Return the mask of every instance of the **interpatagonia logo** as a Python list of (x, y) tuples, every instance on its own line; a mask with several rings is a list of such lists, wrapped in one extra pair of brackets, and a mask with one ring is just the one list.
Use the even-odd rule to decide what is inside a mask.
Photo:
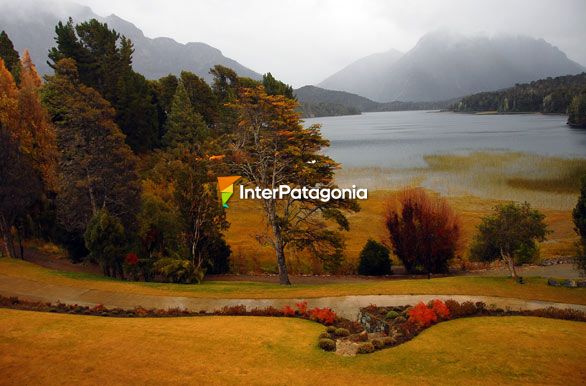
[[(246, 188), (240, 184), (239, 194), (241, 200), (245, 200), (254, 199), (258, 200), (267, 199), (273, 199), (280, 200), (284, 199), (288, 196), (296, 200), (319, 200), (323, 202), (327, 202), (333, 199), (353, 199), (364, 200), (368, 198), (368, 190), (365, 188), (357, 188), (356, 184), (348, 188), (305, 187), (293, 188), (288, 185), (280, 185), (276, 188), (272, 189), (267, 188), (263, 189), (259, 187), (251, 188)], [(242, 176), (227, 176), (225, 177), (217, 177), (218, 185), (221, 195), (222, 207), (228, 208), (227, 203), (234, 193), (234, 185)]]
[(238, 176), (228, 176), (224, 177), (217, 177), (218, 185), (221, 195), (222, 206), (225, 208), (228, 208), (227, 202), (230, 199), (234, 192), (234, 183), (238, 181), (242, 177)]

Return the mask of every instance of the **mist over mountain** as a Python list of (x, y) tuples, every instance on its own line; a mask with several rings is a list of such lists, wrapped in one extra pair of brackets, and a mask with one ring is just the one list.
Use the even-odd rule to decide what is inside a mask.
[(142, 31), (133, 24), (115, 15), (104, 17), (97, 15), (88, 7), (76, 4), (50, 3), (45, 2), (18, 4), (14, 2), (0, 3), (0, 30), (5, 30), (19, 52), (29, 49), (33, 61), (43, 75), (52, 71), (47, 63), (47, 51), (56, 44), (53, 39), (55, 25), (60, 21), (65, 22), (70, 15), (76, 24), (93, 18), (106, 23), (111, 28), (131, 39), (134, 44), (133, 68), (147, 78), (152, 79), (157, 79), (170, 73), (177, 74), (183, 70), (191, 71), (208, 81), (212, 80), (208, 70), (215, 65), (219, 64), (232, 68), (240, 75), (260, 80), (261, 75), (242, 65), (233, 59), (225, 57), (221, 51), (207, 44), (199, 42), (193, 42), (182, 44), (170, 38), (160, 37), (152, 39), (145, 36)]
[(514, 36), (502, 35), (493, 37), (479, 36), (470, 37), (443, 31), (438, 31), (423, 36), (413, 49), (398, 58), (389, 53), (374, 55), (361, 59), (321, 82), (318, 86), (336, 90), (348, 91), (380, 102), (391, 101), (430, 101), (445, 100), (483, 91), (497, 90), (519, 83), (528, 82), (543, 78), (571, 74), (577, 74), (584, 71), (584, 67), (568, 58), (565, 53), (544, 40), (523, 36)]
[(404, 54), (400, 52), (393, 49), (386, 52), (373, 54), (358, 60), (352, 63), (329, 77), (320, 83), (319, 86), (326, 89), (347, 91), (364, 95), (364, 90), (368, 90), (376, 87), (379, 81), (380, 83), (379, 74), (383, 73), (400, 59)]

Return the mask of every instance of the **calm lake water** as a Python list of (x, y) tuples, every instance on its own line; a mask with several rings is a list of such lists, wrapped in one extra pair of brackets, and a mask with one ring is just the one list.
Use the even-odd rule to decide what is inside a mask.
[(321, 122), (323, 135), (331, 141), (331, 146), (326, 152), (345, 167), (385, 167), (396, 168), (425, 166), (423, 155), (447, 153), (465, 153), (477, 151), (511, 151), (563, 157), (586, 157), (586, 130), (572, 129), (565, 124), (567, 117), (552, 115), (478, 115), (417, 111), (366, 113), (356, 116), (328, 117), (305, 119), (305, 126)]

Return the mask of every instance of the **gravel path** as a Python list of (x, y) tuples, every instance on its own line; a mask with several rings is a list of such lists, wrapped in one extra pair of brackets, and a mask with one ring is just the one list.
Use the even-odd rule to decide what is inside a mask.
[[(138, 306), (163, 309), (178, 307), (194, 311), (213, 311), (223, 307), (242, 304), (250, 308), (272, 306), (278, 308), (288, 305), (292, 306), (302, 299), (222, 299), (196, 298), (176, 296), (158, 296), (116, 292), (59, 285), (47, 284), (25, 279), (12, 277), (0, 274), (0, 295), (7, 296), (16, 296), (23, 299), (38, 301), (53, 302), (59, 301), (65, 303), (91, 306), (101, 304), (107, 307), (117, 307), (131, 309)], [(414, 304), (420, 301), (427, 302), (432, 299), (453, 299), (460, 302), (467, 301), (480, 301), (503, 308), (509, 308), (513, 310), (542, 308), (551, 306), (559, 308), (570, 308), (586, 311), (586, 306), (562, 303), (486, 296), (446, 295), (362, 295), (356, 296), (323, 297), (307, 299), (310, 307), (330, 307), (342, 316), (351, 319), (355, 319), (359, 308), (373, 304), (380, 306), (392, 306)]]

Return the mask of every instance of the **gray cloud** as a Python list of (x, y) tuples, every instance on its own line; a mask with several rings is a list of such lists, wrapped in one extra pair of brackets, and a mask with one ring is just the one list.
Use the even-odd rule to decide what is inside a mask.
[(167, 36), (182, 42), (201, 41), (220, 49), (224, 54), (261, 73), (271, 71), (275, 76), (296, 86), (315, 83), (360, 57), (392, 48), (408, 51), (424, 33), (437, 29), (446, 28), (465, 33), (498, 33), (521, 34), (542, 38), (559, 47), (574, 60), (586, 65), (586, 49), (584, 43), (586, 28), (583, 18), (586, 13), (586, 0), (495, 0), (484, 2), (464, 0), (431, 1), (421, 0), (402, 1), (376, 0), (301, 0), (297, 1), (245, 0), (163, 0), (77, 0), (78, 3), (90, 6), (97, 13), (104, 16), (113, 13), (136, 24), (148, 37)]

